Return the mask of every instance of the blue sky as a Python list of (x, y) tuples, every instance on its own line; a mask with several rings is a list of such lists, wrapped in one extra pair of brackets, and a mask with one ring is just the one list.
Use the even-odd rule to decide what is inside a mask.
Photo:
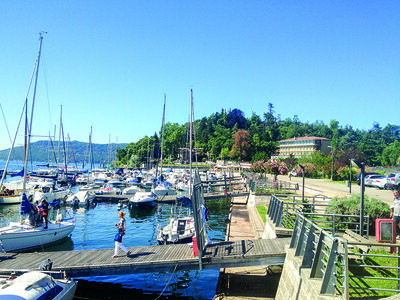
[[(43, 41), (43, 52), (33, 122), (33, 134), (45, 136), (57, 126), (57, 140), (60, 109), (62, 104), (64, 130), (72, 140), (86, 141), (93, 125), (93, 142), (98, 143), (120, 142), (132, 142), (160, 130), (164, 92), (167, 96), (166, 121), (181, 124), (188, 120), (190, 89), (194, 92), (194, 118), (200, 118), (225, 109), (240, 108), (248, 118), (254, 113), (261, 116), (266, 112), (268, 103), (272, 103), (283, 119), (297, 115), (301, 122), (313, 122), (320, 120), (327, 124), (335, 118), (341, 126), (349, 125), (361, 129), (370, 129), (375, 120), (383, 127), (389, 124), (399, 124), (400, 68), (400, 1), (127, 1), (86, 1), (1, 0), (0, 5), (0, 100), (11, 135), (15, 134), (15, 129), (27, 90), (38, 48), (39, 31), (47, 31)], [(2, 115), (0, 121), (0, 149), (8, 148), (10, 144)]]

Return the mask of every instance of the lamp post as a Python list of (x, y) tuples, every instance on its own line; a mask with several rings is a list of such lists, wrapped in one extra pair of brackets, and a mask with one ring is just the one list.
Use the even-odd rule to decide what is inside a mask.
[(352, 175), (352, 162), (350, 158), (350, 164), (349, 168), (350, 166), (349, 173), (349, 192), (351, 195), (351, 191)]
[(302, 172), (302, 203), (304, 203), (304, 193), (305, 177), (305, 169), (304, 165), (299, 164), (300, 168), (301, 166)]
[(364, 213), (364, 199), (365, 179), (365, 164), (366, 163), (362, 162), (361, 163), (354, 159), (351, 159), (351, 161), (355, 163), (360, 169), (361, 173), (360, 182), (360, 186), (361, 190), (360, 195), (360, 235), (363, 236), (363, 232), (364, 220), (363, 221)]
[(333, 149), (331, 151), (332, 155), (332, 159), (330, 160), (332, 160), (331, 169), (331, 181), (333, 181), (333, 154), (334, 148), (332, 146), (328, 146), (326, 147)]

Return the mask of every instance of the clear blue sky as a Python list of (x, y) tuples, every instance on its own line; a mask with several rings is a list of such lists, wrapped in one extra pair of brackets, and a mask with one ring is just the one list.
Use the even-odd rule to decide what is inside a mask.
[[(57, 139), (60, 108), (62, 104), (64, 130), (73, 140), (86, 141), (93, 125), (93, 142), (100, 143), (115, 142), (134, 142), (161, 129), (163, 94), (167, 94), (166, 121), (182, 124), (188, 120), (190, 89), (194, 90), (194, 111), (196, 119), (221, 111), (238, 108), (249, 118), (253, 112), (262, 117), (270, 101), (283, 119), (297, 115), (301, 122), (323, 121), (327, 125), (334, 118), (343, 126), (347, 124), (360, 129), (370, 129), (375, 120), (383, 127), (389, 124), (400, 124), (399, 110), (400, 96), (400, 1), (394, 1), (206, 1), (121, 1), (1, 0), (0, 5), (0, 100), (10, 131), (13, 136), (25, 96), (37, 53), (39, 32), (47, 31), (43, 41), (43, 54), (36, 101), (33, 135), (47, 135), (57, 124)], [(0, 121), (0, 149), (8, 148), (10, 144), (2, 115)]]

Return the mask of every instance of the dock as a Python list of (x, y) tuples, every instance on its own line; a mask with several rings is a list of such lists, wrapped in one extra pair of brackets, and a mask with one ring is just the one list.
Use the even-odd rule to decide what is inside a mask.
[[(160, 272), (175, 272), (179, 270), (192, 270), (199, 269), (199, 259), (194, 254), (191, 244), (178, 244), (174, 245), (164, 245), (133, 247), (128, 248), (131, 252), (130, 257), (122, 256), (112, 259), (113, 249), (80, 250), (47, 252), (21, 253), (0, 253), (0, 275), (7, 275), (14, 273), (21, 273), (33, 270), (38, 270), (39, 265), (49, 258), (52, 262), (52, 271), (64, 272), (69, 277), (81, 277)], [(262, 265), (283, 265), (286, 255), (285, 248), (290, 242), (289, 238), (283, 239), (266, 239), (231, 241), (224, 241), (208, 244), (202, 259), (203, 269), (215, 269)]]

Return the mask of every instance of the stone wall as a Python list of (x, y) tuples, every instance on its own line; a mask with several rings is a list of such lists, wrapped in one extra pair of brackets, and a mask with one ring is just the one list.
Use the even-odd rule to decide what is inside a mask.
[(287, 249), (286, 257), (275, 300), (281, 300), (300, 299), (304, 300), (325, 299), (341, 299), (341, 297), (335, 296), (320, 295), (320, 292), (322, 280), (318, 279), (310, 279), (311, 268), (302, 268), (301, 265), (303, 257), (294, 257), (295, 249)]

